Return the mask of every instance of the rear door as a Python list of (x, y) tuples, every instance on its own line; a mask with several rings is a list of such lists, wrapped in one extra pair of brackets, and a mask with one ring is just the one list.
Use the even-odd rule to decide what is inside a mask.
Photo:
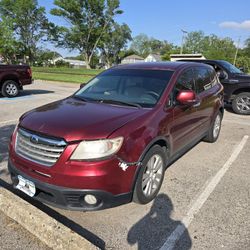
[(217, 79), (215, 71), (212, 68), (208, 67), (200, 66), (194, 68), (195, 87), (196, 91), (197, 99), (199, 99), (199, 102), (197, 106), (196, 104), (196, 113), (199, 127), (198, 130), (200, 134), (205, 133), (208, 129), (211, 123), (211, 119), (214, 112), (215, 103), (217, 99), (217, 91), (213, 88), (217, 83)]

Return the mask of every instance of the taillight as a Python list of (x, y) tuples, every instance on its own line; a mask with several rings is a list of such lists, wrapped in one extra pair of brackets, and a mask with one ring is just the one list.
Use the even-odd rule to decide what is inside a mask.
[(30, 78), (32, 78), (32, 71), (30, 67), (29, 69), (28, 67), (27, 72)]

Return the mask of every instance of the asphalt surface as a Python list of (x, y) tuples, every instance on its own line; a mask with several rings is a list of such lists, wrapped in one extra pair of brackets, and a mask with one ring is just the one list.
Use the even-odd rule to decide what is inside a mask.
[[(96, 245), (104, 249), (160, 249), (163, 245), (169, 249), (173, 248), (172, 240), (175, 236), (176, 243), (174, 249), (250, 249), (250, 145), (250, 130), (250, 116), (242, 116), (234, 114), (229, 108), (225, 113), (220, 137), (216, 143), (212, 144), (201, 142), (184, 155), (167, 169), (162, 187), (158, 196), (154, 201), (146, 205), (139, 205), (132, 203), (115, 208), (96, 212), (74, 212), (48, 207), (38, 202), (31, 202), (35, 205)], [(20, 115), (26, 111), (49, 102), (66, 97), (75, 91), (80, 86), (72, 84), (51, 84), (43, 82), (38, 82), (33, 85), (26, 87), (21, 97), (13, 99), (0, 98), (1, 113), (0, 118), (0, 173), (1, 183), (8, 189), (10, 181), (7, 169), (7, 150), (9, 138)], [(213, 179), (223, 167), (229, 167), (216, 183)], [(238, 154), (234, 151), (240, 147)]]

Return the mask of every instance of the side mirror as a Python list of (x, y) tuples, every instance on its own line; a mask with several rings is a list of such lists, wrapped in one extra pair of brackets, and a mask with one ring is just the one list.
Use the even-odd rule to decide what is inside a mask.
[(81, 83), (80, 85), (80, 89), (86, 85), (86, 83)]
[(194, 91), (190, 90), (183, 90), (179, 92), (176, 98), (176, 99), (180, 104), (185, 105), (192, 105), (196, 103), (196, 95)]
[(222, 80), (226, 78), (226, 74), (222, 71), (221, 70), (218, 74), (219, 79)]
[(247, 70), (243, 67), (239, 67), (239, 70), (243, 72), (243, 73), (247, 73)]

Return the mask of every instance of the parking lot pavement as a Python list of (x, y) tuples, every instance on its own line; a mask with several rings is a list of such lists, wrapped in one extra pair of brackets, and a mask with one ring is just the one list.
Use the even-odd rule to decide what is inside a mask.
[[(169, 244), (174, 238), (177, 242), (174, 249), (250, 249), (250, 173), (249, 169), (250, 157), (250, 139), (245, 136), (250, 136), (250, 116), (240, 116), (226, 110), (220, 137), (216, 143), (212, 144), (201, 142), (168, 168), (165, 174), (163, 185), (157, 198), (152, 202), (143, 206), (132, 203), (119, 207), (96, 212), (74, 212), (51, 208), (49, 214), (59, 220), (90, 240), (101, 248), (114, 249), (159, 249), (164, 245), (167, 250), (175, 245)], [(39, 83), (26, 87), (24, 95), (14, 100), (0, 99), (1, 112), (0, 117), (0, 172), (2, 180), (9, 182), (7, 167), (7, 144), (9, 137), (15, 126), (15, 122), (22, 113), (30, 109), (69, 95), (77, 89), (78, 85)], [(215, 177), (226, 167), (226, 172), (214, 183)], [(183, 233), (174, 237), (176, 230)], [(41, 205), (41, 210), (46, 206)]]
[(0, 246), (1, 250), (19, 250), (23, 249), (28, 250), (47, 250), (51, 249), (49, 248), (30, 233), (14, 221), (7, 217), (3, 214), (0, 211), (0, 223), (1, 227), (0, 232)]

